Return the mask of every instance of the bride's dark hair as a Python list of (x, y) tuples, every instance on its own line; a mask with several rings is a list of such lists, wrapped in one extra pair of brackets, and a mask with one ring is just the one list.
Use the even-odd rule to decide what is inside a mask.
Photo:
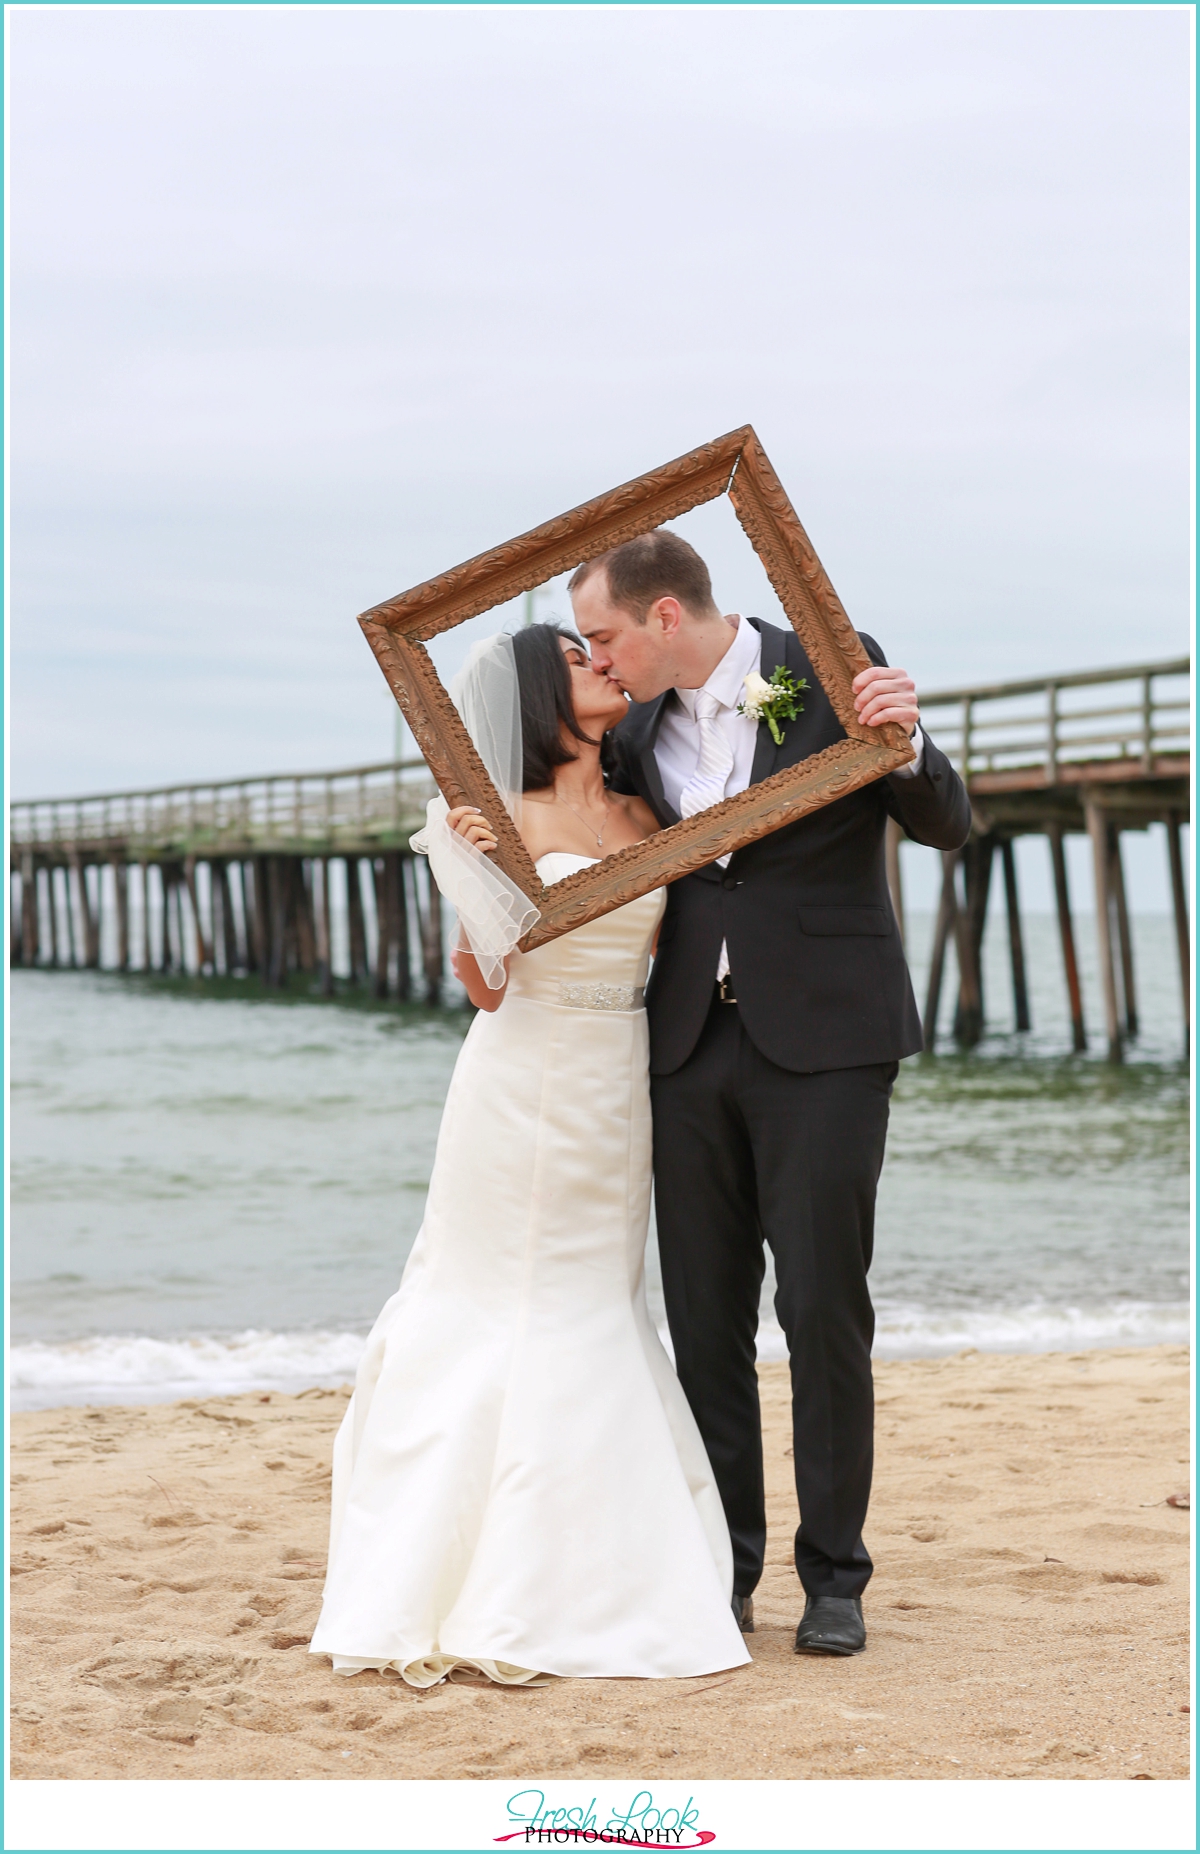
[(553, 784), (554, 770), (576, 758), (561, 736), (563, 727), (574, 738), (591, 745), (599, 744), (581, 730), (575, 718), (571, 692), (571, 678), (560, 640), (566, 640), (587, 654), (583, 641), (572, 630), (554, 623), (534, 623), (512, 634), (519, 693), (522, 734), (522, 790), (542, 790)]

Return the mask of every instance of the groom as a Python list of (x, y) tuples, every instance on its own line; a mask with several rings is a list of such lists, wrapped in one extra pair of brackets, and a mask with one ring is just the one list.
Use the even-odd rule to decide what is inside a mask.
[[(950, 851), (967, 840), (971, 811), (961, 780), (919, 726), (914, 682), (864, 636), (871, 663), (853, 682), (857, 713), (864, 724), (899, 723), (911, 735), (917, 759), (896, 772), (673, 883), (646, 998), (650, 1029), (656, 1211), (665, 1301), (677, 1367), (721, 1490), (734, 1550), (734, 1611), (744, 1631), (753, 1630), (752, 1594), (762, 1574), (766, 1529), (755, 1341), (766, 1240), (774, 1254), (777, 1312), (791, 1360), (795, 1478), (801, 1516), (794, 1556), (807, 1601), (795, 1642), (797, 1652), (849, 1655), (866, 1645), (860, 1598), (874, 1568), (862, 1541), (873, 1456), (872, 1310), (867, 1281), (890, 1095), (900, 1059), (922, 1048), (921, 1027), (886, 883), (883, 839), (889, 815), (916, 841)], [(644, 797), (665, 827), (845, 738), (796, 635), (763, 622), (719, 612), (704, 561), (680, 536), (659, 528), (581, 566), (569, 583), (577, 627), (590, 643), (593, 663), (633, 699), (615, 735), (615, 789)], [(777, 748), (767, 724), (736, 713), (750, 672), (768, 679), (779, 665), (809, 685)]]

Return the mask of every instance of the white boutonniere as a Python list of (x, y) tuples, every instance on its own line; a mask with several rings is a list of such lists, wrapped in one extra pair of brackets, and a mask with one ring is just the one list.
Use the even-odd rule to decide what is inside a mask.
[(782, 745), (784, 736), (779, 722), (793, 719), (803, 711), (803, 704), (799, 699), (800, 692), (808, 689), (807, 679), (796, 679), (786, 667), (778, 666), (769, 681), (754, 671), (744, 678), (745, 696), (737, 712), (757, 721), (766, 721), (776, 746)]

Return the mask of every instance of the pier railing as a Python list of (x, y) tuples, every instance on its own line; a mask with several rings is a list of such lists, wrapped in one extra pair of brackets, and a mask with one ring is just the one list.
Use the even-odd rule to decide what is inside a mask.
[[(291, 973), (313, 973), (319, 990), (332, 991), (335, 974), (387, 996), (410, 997), (423, 972), (426, 999), (442, 996), (442, 907), (432, 872), (407, 847), (436, 788), (423, 761), (388, 761), (331, 772), (280, 774), (11, 805), (11, 943), (14, 959), (27, 965), (102, 964), (115, 968), (260, 974), (268, 985), (285, 985)], [(1067, 832), (1087, 832), (1093, 851), (1096, 928), (1109, 1056), (1116, 1061), (1138, 1025), (1133, 948), (1121, 855), (1121, 832), (1161, 822), (1166, 831), (1185, 1025), (1190, 1013), (1189, 926), (1181, 833), (1190, 813), (1190, 660), (1181, 658), (927, 693), (921, 699), (922, 719), (968, 781), (974, 826), (963, 850), (945, 853), (925, 1015), (927, 1044), (933, 1047), (944, 963), (952, 948), (960, 972), (954, 1038), (967, 1048), (979, 1040), (985, 1024), (981, 958), (993, 862), (1003, 865), (1017, 1031), (1031, 1027), (1013, 841), (1034, 832), (1049, 840), (1075, 1050), (1088, 1047), (1063, 848)], [(887, 877), (903, 932), (898, 826), (887, 838)]]
[(11, 841), (14, 849), (63, 850), (96, 857), (119, 849), (130, 861), (167, 855), (249, 855), (274, 852), (299, 854), (397, 848), (424, 822), (426, 800), (437, 790), (423, 761), (383, 762), (326, 773), (282, 774), (73, 798), (15, 802), (11, 808)]
[[(331, 854), (400, 848), (423, 821), (425, 804), (436, 790), (423, 761), (382, 762), (342, 770), (207, 782), (82, 797), (14, 802), (11, 808), (12, 849), (102, 857), (111, 852), (136, 860), (170, 855)], [(1190, 744), (1190, 659), (1185, 658), (927, 693), (920, 698), (931, 732), (977, 793), (1081, 783), (1107, 774), (1146, 778), (1179, 771)]]
[(1010, 787), (1070, 784), (1117, 773), (1146, 778), (1178, 768), (1170, 763), (1188, 755), (1190, 746), (1190, 658), (1184, 658), (921, 694), (921, 709), (937, 741), (975, 791)]

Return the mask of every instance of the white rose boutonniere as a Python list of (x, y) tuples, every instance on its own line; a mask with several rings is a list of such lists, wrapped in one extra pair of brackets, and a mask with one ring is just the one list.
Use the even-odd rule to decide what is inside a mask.
[(782, 745), (784, 736), (779, 722), (793, 719), (803, 711), (803, 704), (799, 699), (800, 692), (808, 689), (807, 679), (796, 679), (786, 667), (778, 666), (769, 681), (754, 671), (744, 678), (745, 697), (738, 707), (737, 712), (757, 721), (766, 721), (776, 745)]

